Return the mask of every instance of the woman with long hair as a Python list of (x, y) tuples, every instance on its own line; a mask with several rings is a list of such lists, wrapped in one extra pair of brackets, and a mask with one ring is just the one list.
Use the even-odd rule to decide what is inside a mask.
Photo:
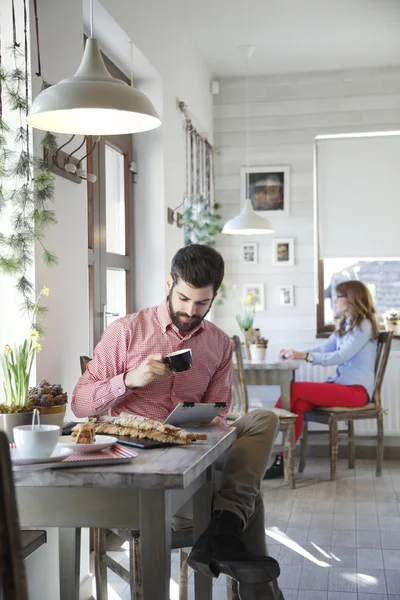
[[(364, 406), (371, 400), (374, 387), (374, 374), (379, 328), (371, 295), (367, 287), (361, 281), (346, 281), (339, 283), (336, 287), (335, 307), (337, 319), (336, 330), (326, 342), (316, 347), (300, 351), (285, 349), (280, 350), (280, 358), (305, 360), (313, 365), (329, 366), (338, 364), (335, 376), (324, 383), (310, 382), (294, 382), (291, 386), (291, 411), (297, 415), (295, 427), (296, 442), (301, 435), (304, 413), (318, 407), (337, 407), (356, 408)], [(265, 475), (266, 479), (283, 476), (283, 456), (279, 454)], [(280, 399), (276, 406), (281, 407)]]

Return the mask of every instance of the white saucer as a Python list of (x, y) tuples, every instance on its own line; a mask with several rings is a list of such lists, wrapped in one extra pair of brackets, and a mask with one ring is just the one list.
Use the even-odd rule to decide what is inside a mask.
[(89, 444), (78, 444), (73, 441), (71, 436), (61, 436), (57, 445), (63, 447), (71, 449), (75, 453), (88, 453), (97, 452), (104, 449), (108, 448), (117, 442), (117, 438), (111, 436), (103, 435), (98, 435), (93, 443)]
[(42, 458), (20, 458), (17, 448), (10, 448), (10, 454), (12, 463), (16, 465), (24, 465), (37, 464), (59, 462), (63, 460), (68, 456), (72, 454), (72, 449), (63, 447), (58, 443), (55, 449), (50, 457)]

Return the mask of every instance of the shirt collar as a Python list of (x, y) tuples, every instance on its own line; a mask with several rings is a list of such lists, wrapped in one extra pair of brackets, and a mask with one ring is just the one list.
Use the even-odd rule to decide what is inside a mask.
[(167, 297), (157, 308), (157, 314), (163, 333), (167, 333), (167, 330), (171, 329), (177, 333), (183, 338), (190, 338), (199, 332), (204, 329), (204, 320), (193, 330), (186, 335), (182, 335), (176, 326), (173, 324), (169, 310)]

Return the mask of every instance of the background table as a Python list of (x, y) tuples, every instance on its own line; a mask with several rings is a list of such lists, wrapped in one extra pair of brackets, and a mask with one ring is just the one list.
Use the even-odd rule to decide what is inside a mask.
[[(219, 426), (197, 429), (209, 435), (207, 441), (164, 449), (138, 450), (139, 454), (130, 464), (64, 469), (44, 469), (40, 467), (18, 467), (14, 469), (19, 514), (21, 526), (32, 527), (60, 527), (60, 580), (61, 600), (79, 600), (79, 532), (82, 527), (103, 528), (140, 529), (143, 561), (143, 591), (145, 600), (169, 600), (171, 545), (171, 518), (189, 499), (193, 498), (194, 507), (194, 535), (195, 539), (206, 527), (210, 518), (213, 487), (213, 464), (236, 439), (236, 429)], [(195, 600), (212, 600), (212, 579), (195, 574)]]
[(265, 361), (255, 362), (244, 358), (243, 363), (245, 371), (247, 385), (275, 385), (280, 386), (282, 407), (283, 408), (290, 411), (290, 385), (294, 378), (294, 371), (300, 367), (302, 361), (296, 360), (289, 360)]

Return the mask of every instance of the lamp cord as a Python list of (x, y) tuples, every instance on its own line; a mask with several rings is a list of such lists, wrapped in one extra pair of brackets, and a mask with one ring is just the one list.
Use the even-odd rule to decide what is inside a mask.
[(133, 66), (133, 43), (131, 39), (130, 41), (130, 71), (131, 87), (134, 87), (134, 83)]
[(245, 87), (245, 112), (246, 134), (246, 187), (246, 198), (249, 198), (250, 193), (249, 188), (249, 171), (248, 173), (249, 165), (249, 72), (249, 57), (247, 53), (246, 58), (246, 64)]
[(90, 0), (90, 37), (93, 38), (93, 0)]

